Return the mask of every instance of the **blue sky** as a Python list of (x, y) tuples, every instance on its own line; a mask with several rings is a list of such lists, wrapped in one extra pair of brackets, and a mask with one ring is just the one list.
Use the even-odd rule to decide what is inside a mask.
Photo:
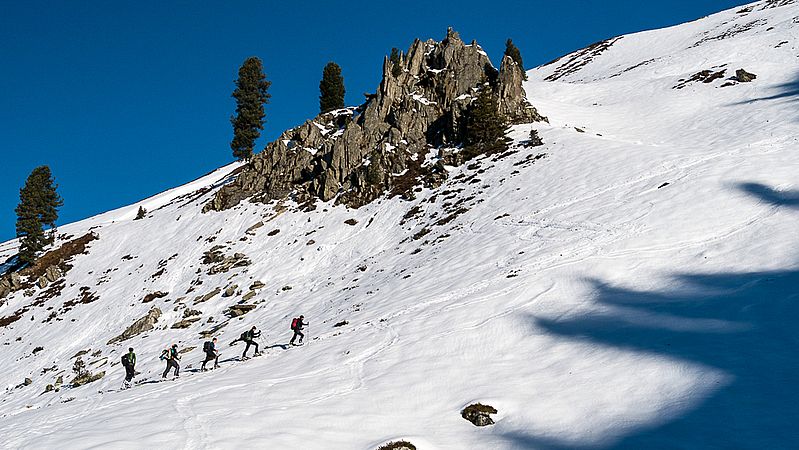
[(415, 37), (441, 39), (452, 25), (467, 42), (475, 38), (497, 63), (509, 36), (520, 49), (528, 69), (596, 41), (621, 34), (677, 24), (746, 3), (742, 1), (702, 0), (661, 2), (624, 1), (416, 1), (392, 2), (349, 0), (344, 2), (317, 1), (287, 2), (253, 1), (220, 2), (202, 1), (107, 1), (53, 2), (0, 0), (0, 129), (3, 175), (0, 179), (0, 241), (13, 237), (18, 190), (34, 166), (50, 165), (65, 201), (59, 222), (63, 224), (135, 202), (163, 190), (185, 183), (231, 161), (229, 117), (235, 107), (230, 95), (239, 65), (247, 56), (260, 56), (272, 85), (265, 129), (257, 150), (284, 130), (314, 116), (318, 109), (318, 83), (324, 64), (335, 60), (344, 70), (348, 104), (361, 104), (364, 92), (373, 92), (379, 83), (382, 58), (392, 47), (407, 48)]

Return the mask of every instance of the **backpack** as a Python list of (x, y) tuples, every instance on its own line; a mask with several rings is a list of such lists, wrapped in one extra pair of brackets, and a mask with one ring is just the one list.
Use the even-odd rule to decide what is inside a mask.
[(299, 318), (294, 318), (291, 323), (291, 330), (296, 330), (298, 326), (299, 320)]
[(168, 349), (164, 349), (166, 350), (163, 350), (159, 358), (160, 360), (164, 360), (168, 359), (169, 354), (169, 350)]
[(203, 351), (207, 353), (210, 352), (210, 346), (211, 342), (209, 341), (205, 341), (203, 345)]
[(124, 367), (126, 367), (130, 365), (130, 363), (127, 353), (121, 356), (121, 362)]
[(248, 330), (242, 333), (239, 340), (246, 341), (250, 339)]

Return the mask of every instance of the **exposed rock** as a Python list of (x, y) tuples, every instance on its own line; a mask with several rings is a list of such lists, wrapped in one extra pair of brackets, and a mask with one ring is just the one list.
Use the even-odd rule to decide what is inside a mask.
[(395, 441), (389, 442), (380, 446), (375, 450), (417, 450), (417, 447), (413, 444), (406, 441), (402, 440), (400, 441)]
[(47, 393), (55, 390), (55, 388), (52, 384), (48, 384), (45, 389), (44, 393)]
[(169, 293), (158, 291), (151, 293), (144, 296), (142, 303), (147, 303), (151, 302), (156, 299), (166, 297)]
[(234, 295), (235, 295), (237, 288), (238, 290), (238, 285), (233, 284), (235, 285), (230, 286), (224, 290), (223, 294), (222, 292), (222, 297), (230, 297)]
[(59, 388), (62, 384), (63, 386), (63, 375), (62, 377), (61, 375), (57, 377), (55, 384), (55, 388)]
[(260, 221), (255, 224), (249, 227), (245, 232), (245, 234), (250, 235), (254, 235), (256, 230), (264, 225), (264, 221)]
[(493, 420), (490, 416), (490, 414), (496, 414), (497, 410), (491, 406), (478, 403), (467, 406), (461, 412), (462, 417), (472, 423), (476, 426), (480, 427), (494, 424)]
[(249, 287), (249, 290), (255, 290), (263, 288), (265, 285), (264, 283), (259, 280), (254, 281)]
[(748, 72), (742, 68), (737, 70), (736, 71), (736, 80), (740, 82), (750, 82), (757, 78), (757, 75)]
[(200, 317), (190, 317), (177, 322), (170, 327), (173, 329), (183, 329), (187, 328), (193, 324), (193, 323), (198, 321), (202, 318)]
[(92, 374), (87, 371), (86, 373), (75, 377), (71, 382), (72, 388), (77, 387), (94, 382), (104, 377), (105, 371), (96, 374)]
[(0, 298), (4, 298), (12, 292), (25, 289), (26, 295), (33, 295), (33, 283), (42, 288), (59, 279), (72, 267), (69, 263), (74, 256), (85, 253), (88, 243), (99, 238), (96, 234), (89, 233), (81, 237), (67, 242), (55, 249), (49, 251), (40, 256), (34, 263), (18, 272), (12, 272), (0, 277)]
[(197, 304), (205, 302), (209, 300), (219, 294), (222, 290), (221, 288), (217, 287), (212, 291), (206, 294), (195, 299), (195, 304)]
[(33, 382), (31, 378), (25, 378), (23, 384), (23, 385), (27, 386), (29, 385)]
[(53, 265), (48, 267), (45, 271), (44, 277), (50, 283), (54, 282), (62, 276), (63, 274), (61, 270), (58, 266)]
[(183, 313), (183, 317), (185, 318), (193, 316), (199, 316), (202, 314), (201, 311), (189, 309), (185, 309)]
[(368, 97), (367, 102), (356, 108), (346, 108), (322, 114), (298, 127), (285, 132), (251, 160), (234, 181), (222, 188), (205, 207), (205, 211), (227, 209), (250, 197), (264, 201), (294, 195), (299, 203), (317, 198), (327, 201), (337, 197), (339, 202), (355, 207), (365, 204), (388, 192), (394, 192), (401, 183), (404, 192), (418, 183), (431, 186), (439, 184), (447, 177), (442, 165), (426, 163), (424, 156), (433, 148), (453, 147), (463, 142), (468, 107), (477, 91), (489, 87), (497, 97), (500, 111), (513, 123), (545, 120), (527, 101), (522, 87), (523, 71), (510, 59), (504, 58), (498, 71), (491, 63), (485, 52), (475, 43), (466, 45), (455, 31), (450, 30), (442, 42), (416, 40), (400, 58), (400, 70), (395, 77), (388, 57), (384, 59), (382, 80), (376, 93)]
[(245, 314), (251, 311), (256, 308), (256, 305), (248, 304), (239, 304), (237, 305), (230, 306), (226, 312), (226, 316), (227, 315), (232, 318), (240, 316)]
[(12, 292), (10, 281), (7, 279), (0, 279), (0, 299), (4, 298), (7, 296)]
[(226, 326), (226, 325), (230, 322), (226, 321), (220, 323), (208, 330), (201, 331), (199, 334), (204, 338), (208, 338), (212, 336), (218, 331)]
[(208, 251), (204, 252), (202, 260), (202, 264), (211, 264), (220, 262), (224, 260), (224, 256), (220, 249), (225, 247), (217, 245), (213, 247)]
[(250, 291), (247, 293), (242, 297), (242, 301), (248, 301), (253, 298), (256, 294), (256, 292), (254, 291)]
[(49, 282), (45, 276), (40, 276), (36, 283), (38, 287), (43, 289), (44, 288), (49, 284)]
[(136, 321), (130, 326), (120, 335), (108, 341), (107, 344), (109, 345), (126, 340), (147, 331), (152, 330), (160, 317), (162, 313), (160, 309), (153, 306), (147, 314)]
[(211, 275), (221, 273), (225, 273), (234, 268), (247, 266), (251, 264), (251, 262), (247, 256), (241, 253), (236, 253), (232, 256), (225, 257), (215, 265), (209, 269), (208, 274)]

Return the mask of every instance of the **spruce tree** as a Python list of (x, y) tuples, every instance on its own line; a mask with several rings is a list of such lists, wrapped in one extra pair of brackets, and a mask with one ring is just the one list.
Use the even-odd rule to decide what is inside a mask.
[(138, 220), (143, 219), (146, 215), (147, 211), (143, 206), (139, 206), (136, 217), (135, 216), (134, 220)]
[[(56, 221), (58, 217), (57, 208), (63, 205), (63, 201), (57, 192), (57, 186), (54, 181), (49, 166), (41, 166), (34, 169), (26, 180), (25, 185), (20, 190), (20, 201), (15, 211), (17, 215), (16, 234), (20, 241), (19, 259), (21, 263), (30, 264), (34, 262), (37, 254), (53, 239)], [(44, 232), (43, 226), (50, 226), (51, 232), (48, 237)]]
[(517, 64), (522, 71), (524, 79), (527, 80), (527, 75), (525, 71), (521, 55), (519, 49), (515, 46), (509, 37), (506, 42), (506, 48), (504, 54), (506, 56), (510, 56)]
[(249, 160), (252, 155), (256, 140), (260, 137), (260, 132), (263, 128), (265, 115), (264, 105), (268, 103), (270, 96), (268, 92), (271, 82), (267, 81), (263, 71), (262, 61), (256, 57), (250, 57), (245, 60), (238, 72), (238, 78), (235, 82), (236, 88), (231, 96), (237, 100), (236, 115), (230, 119), (235, 133), (230, 145), (233, 152), (233, 156), (239, 160)]
[(488, 85), (484, 85), (477, 97), (471, 104), (467, 114), (467, 121), (464, 152), (465, 159), (470, 159), (481, 154), (491, 154), (507, 150), (509, 139), (505, 136), (506, 120), (499, 112), (497, 99)]
[(324, 68), (322, 78), (319, 85), (320, 91), (320, 113), (324, 113), (344, 107), (345, 88), (340, 66), (333, 62), (329, 62)]
[(396, 48), (392, 48), (391, 53), (389, 59), (392, 65), (391, 69), (393, 77), (398, 77), (402, 73), (402, 69), (400, 65), (400, 59), (399, 50)]

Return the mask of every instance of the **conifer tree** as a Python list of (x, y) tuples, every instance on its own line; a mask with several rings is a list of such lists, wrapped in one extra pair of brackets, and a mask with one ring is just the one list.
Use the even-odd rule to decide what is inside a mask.
[(236, 88), (231, 96), (237, 100), (236, 115), (230, 119), (235, 133), (230, 145), (233, 152), (233, 156), (239, 160), (249, 160), (252, 155), (256, 140), (260, 137), (260, 132), (263, 128), (265, 115), (264, 105), (268, 103), (270, 96), (268, 92), (271, 82), (267, 81), (263, 71), (262, 61), (256, 57), (250, 57), (245, 60), (238, 72), (238, 78), (235, 82)]
[[(15, 211), (17, 215), (16, 230), (16, 235), (20, 240), (19, 259), (21, 263), (29, 264), (35, 261), (36, 256), (48, 243), (52, 242), (55, 228), (55, 223), (58, 217), (57, 208), (63, 205), (63, 201), (57, 192), (57, 186), (54, 181), (49, 166), (41, 166), (34, 169), (26, 180), (25, 185), (20, 190), (20, 201)], [(49, 226), (51, 230), (50, 235), (45, 235), (43, 226)]]
[(391, 49), (391, 53), (389, 59), (392, 65), (392, 76), (396, 78), (402, 73), (402, 69), (400, 65), (400, 58), (399, 51), (396, 47)]
[(319, 85), (320, 91), (320, 114), (344, 107), (345, 88), (340, 66), (333, 62), (329, 62), (324, 68), (322, 78)]
[(134, 219), (134, 220), (138, 220), (143, 219), (146, 215), (147, 211), (144, 207), (140, 205), (135, 218)]
[(464, 155), (467, 160), (482, 154), (491, 154), (507, 150), (509, 139), (505, 136), (506, 120), (499, 112), (497, 99), (493, 94), (492, 89), (486, 84), (482, 88), (477, 97), (471, 104), (467, 114), (467, 122), (465, 140)]
[(527, 75), (525, 71), (521, 55), (519, 49), (515, 46), (509, 37), (506, 42), (506, 48), (504, 54), (506, 56), (510, 56), (517, 64), (522, 71), (524, 80), (527, 80)]

